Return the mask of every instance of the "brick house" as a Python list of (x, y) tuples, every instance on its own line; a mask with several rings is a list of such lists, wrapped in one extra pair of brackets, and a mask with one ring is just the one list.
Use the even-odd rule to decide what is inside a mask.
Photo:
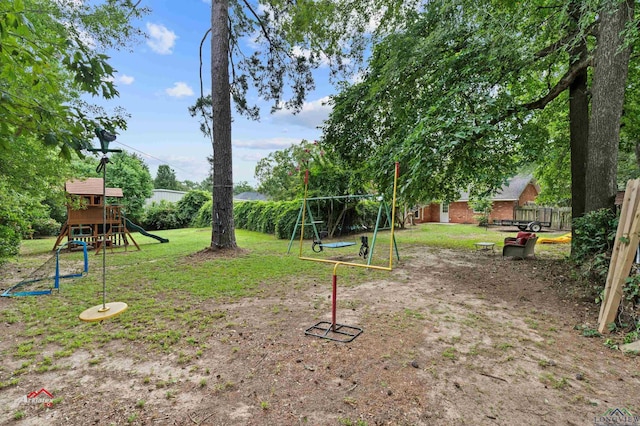
[[(492, 198), (492, 209), (489, 219), (490, 224), (494, 219), (505, 220), (512, 220), (515, 207), (521, 206), (535, 201), (540, 189), (533, 179), (531, 175), (524, 176), (520, 174), (510, 179)], [(419, 223), (428, 222), (457, 223), (468, 223), (473, 224), (478, 222), (475, 218), (479, 213), (473, 211), (469, 204), (469, 193), (462, 193), (460, 198), (451, 204), (431, 203), (425, 206), (421, 206), (415, 213), (415, 222)]]

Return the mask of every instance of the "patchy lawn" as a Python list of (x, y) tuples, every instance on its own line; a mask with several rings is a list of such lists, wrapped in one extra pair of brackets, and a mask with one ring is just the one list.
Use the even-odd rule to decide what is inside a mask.
[[(598, 313), (591, 296), (577, 286), (563, 258), (567, 246), (537, 247), (538, 260), (514, 261), (473, 249), (473, 241), (502, 239), (486, 231), (485, 238), (472, 237), (466, 247), (454, 249), (421, 245), (421, 228), (398, 233), (401, 260), (390, 273), (339, 267), (337, 323), (361, 327), (365, 331), (350, 343), (338, 343), (306, 335), (303, 331), (319, 321), (331, 321), (331, 266), (302, 261), (284, 254), (288, 242), (272, 241), (265, 252), (255, 244), (240, 244), (246, 251), (223, 259), (207, 254), (177, 253), (170, 258), (136, 258), (137, 252), (116, 255), (110, 272), (119, 279), (109, 285), (108, 301), (125, 301), (131, 306), (123, 315), (101, 323), (78, 323), (77, 314), (98, 302), (96, 287), (101, 281), (95, 258), (91, 260), (94, 275), (65, 286), (60, 293), (36, 298), (0, 298), (0, 423), (31, 425), (110, 424), (241, 425), (511, 425), (516, 424), (591, 425), (610, 408), (624, 408), (637, 415), (640, 411), (637, 392), (640, 386), (640, 358), (607, 348), (604, 337), (590, 337)], [(38, 395), (52, 406), (25, 403), (26, 394), (44, 388), (54, 396)], [(203, 282), (224, 284), (228, 289), (208, 296)], [(172, 244), (143, 246), (143, 251), (166, 250)], [(241, 292), (231, 286), (236, 281), (251, 290)], [(346, 255), (340, 259), (358, 262), (357, 256)], [(259, 273), (246, 265), (263, 264)], [(117, 272), (131, 267), (125, 276)]]

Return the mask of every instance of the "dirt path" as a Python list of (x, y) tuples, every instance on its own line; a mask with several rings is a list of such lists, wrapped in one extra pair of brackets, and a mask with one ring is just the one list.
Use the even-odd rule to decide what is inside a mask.
[[(384, 279), (339, 289), (338, 323), (362, 327), (365, 331), (351, 343), (337, 343), (304, 335), (304, 330), (321, 320), (330, 320), (330, 271), (325, 282), (309, 283), (300, 290), (281, 283), (264, 288), (264, 296), (218, 306), (197, 306), (221, 317), (203, 336), (207, 349), (194, 355), (187, 348), (167, 353), (149, 353), (141, 343), (122, 342), (90, 352), (79, 349), (60, 370), (23, 376), (20, 385), (0, 390), (0, 420), (10, 424), (18, 408), (26, 411), (22, 425), (106, 425), (110, 424), (171, 425), (589, 425), (611, 408), (624, 408), (639, 414), (640, 359), (604, 347), (602, 338), (585, 338), (573, 327), (593, 321), (597, 316), (590, 302), (568, 291), (569, 276), (552, 260), (511, 261), (483, 253), (422, 249), (403, 254), (402, 263)], [(27, 407), (21, 402), (26, 390), (53, 389), (62, 400), (51, 409)], [(17, 325), (5, 324), (3, 333)]]

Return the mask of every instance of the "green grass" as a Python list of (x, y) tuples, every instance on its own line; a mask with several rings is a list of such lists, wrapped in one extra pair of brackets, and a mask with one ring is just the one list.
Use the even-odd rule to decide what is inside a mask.
[[(13, 347), (4, 350), (0, 356), (26, 361), (44, 371), (55, 367), (53, 360), (71, 356), (79, 348), (104, 347), (114, 340), (143, 342), (151, 350), (180, 352), (185, 362), (204, 350), (205, 335), (213, 328), (223, 328), (229, 322), (224, 311), (210, 308), (217, 304), (249, 297), (259, 297), (263, 292), (287, 294), (293, 288), (303, 288), (315, 282), (325, 282), (330, 285), (333, 265), (298, 260), (299, 245), (294, 244), (291, 254), (286, 255), (288, 240), (277, 240), (274, 236), (240, 230), (236, 231), (237, 244), (245, 251), (234, 257), (204, 258), (195, 255), (210, 244), (211, 229), (182, 229), (153, 232), (170, 240), (166, 245), (138, 234), (132, 234), (143, 250), (107, 252), (106, 301), (122, 301), (129, 305), (128, 310), (115, 319), (101, 323), (82, 323), (77, 316), (86, 309), (102, 303), (102, 255), (89, 254), (89, 274), (80, 280), (62, 280), (60, 291), (48, 296), (12, 298), (8, 300), (0, 315), (0, 320), (10, 324), (18, 325)], [(501, 242), (508, 233), (501, 233), (471, 225), (431, 225), (427, 224), (399, 231), (396, 235), (401, 258), (403, 248), (418, 246), (473, 250), (473, 243), (479, 241)], [(23, 241), (20, 255), (7, 267), (20, 268), (26, 275), (30, 269), (37, 268), (52, 256), (53, 238)], [(340, 286), (350, 286), (388, 276), (387, 272), (343, 266), (338, 269)], [(357, 256), (358, 245), (316, 254), (311, 252), (309, 243), (305, 241), (303, 255), (311, 257), (352, 256), (355, 262), (363, 263)], [(387, 266), (389, 253), (389, 232), (383, 232), (378, 235), (373, 264)], [(404, 310), (404, 319), (422, 320), (426, 316), (418, 311)], [(274, 307), (273, 315), (286, 315), (286, 303)], [(16, 385), (14, 381), (5, 380), (0, 387)], [(94, 359), (89, 364), (99, 363), (101, 359)], [(77, 258), (81, 260), (81, 253), (73, 253)], [(48, 346), (50, 356), (45, 358)], [(541, 246), (537, 253), (545, 250)]]
[[(407, 231), (401, 230), (396, 234), (396, 238), (406, 244), (417, 244), (448, 249), (462, 249), (475, 250), (474, 242), (491, 242), (496, 243), (496, 251), (500, 251), (505, 237), (514, 237), (518, 229), (514, 227), (512, 232), (500, 232), (491, 227), (486, 228), (475, 225), (455, 224), (456, 225), (433, 224), (428, 223), (415, 227), (409, 227)], [(536, 253), (540, 252), (561, 253), (565, 252), (568, 254), (568, 244), (551, 244), (543, 245), (536, 245)], [(568, 231), (558, 231), (556, 232), (545, 232), (538, 235), (546, 237), (555, 237), (566, 234)]]

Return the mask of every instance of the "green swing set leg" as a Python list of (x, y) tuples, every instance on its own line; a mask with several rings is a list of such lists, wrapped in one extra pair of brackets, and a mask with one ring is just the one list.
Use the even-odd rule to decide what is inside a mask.
[[(288, 246), (287, 254), (289, 254), (294, 240), (296, 239), (296, 234), (298, 229), (301, 224), (303, 208), (302, 203), (301, 205), (294, 229), (292, 233), (291, 239)], [(316, 226), (316, 222), (314, 218), (307, 202), (307, 206), (306, 210), (309, 218), (309, 223), (305, 223), (305, 225), (311, 225), (315, 236), (315, 241), (320, 241), (320, 237)]]
[(296, 220), (296, 222), (288, 247), (287, 254), (289, 254), (298, 228), (299, 223), (300, 224), (302, 213), (302, 208), (300, 208), (298, 216)]
[[(391, 223), (391, 215), (388, 206), (386, 202), (382, 201), (380, 205), (377, 217), (371, 245), (367, 261), (367, 265), (371, 265), (373, 255), (378, 231), (380, 228), (383, 206), (385, 210), (388, 222)], [(400, 260), (400, 258), (396, 240), (394, 234), (393, 241), (394, 247), (398, 261)]]

